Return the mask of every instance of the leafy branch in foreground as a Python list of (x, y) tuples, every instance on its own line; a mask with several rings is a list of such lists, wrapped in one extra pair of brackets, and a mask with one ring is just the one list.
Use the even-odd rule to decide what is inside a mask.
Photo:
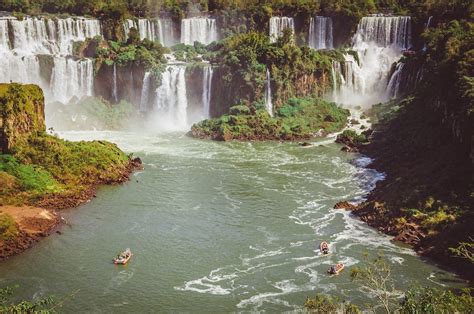
[(472, 263), (474, 263), (474, 239), (470, 237), (470, 242), (460, 242), (458, 247), (454, 248), (449, 248), (449, 250), (457, 256), (460, 257), (464, 258), (468, 260)]
[[(353, 267), (351, 270), (351, 276), (352, 280), (358, 282), (364, 290), (377, 298), (380, 304), (376, 304), (366, 308), (360, 308), (349, 302), (341, 302), (336, 297), (318, 294), (313, 298), (307, 298), (304, 305), (307, 310), (318, 313), (341, 313), (348, 314), (365, 312), (374, 313), (380, 312), (380, 306), (388, 313), (416, 314), (421, 313), (435, 314), (452, 313), (471, 313), (474, 308), (474, 299), (472, 295), (473, 290), (470, 288), (466, 288), (459, 291), (446, 289), (446, 290), (424, 287), (413, 287), (404, 292), (395, 290), (390, 264), (380, 254), (375, 260), (369, 261), (365, 258), (366, 262), (363, 267)], [(472, 249), (472, 246), (467, 245), (465, 249)]]
[(57, 300), (53, 295), (42, 298), (38, 300), (32, 301), (23, 300), (18, 303), (11, 303), (10, 300), (14, 294), (14, 290), (19, 287), (18, 286), (10, 287), (0, 288), (0, 313), (54, 313), (56, 309), (60, 307), (69, 299), (79, 292), (79, 288), (70, 294), (61, 299)]
[(359, 282), (364, 290), (366, 290), (378, 299), (386, 312), (390, 314), (392, 306), (397, 303), (393, 301), (400, 296), (400, 292), (395, 289), (393, 279), (391, 275), (392, 273), (391, 268), (381, 254), (375, 260), (368, 262), (366, 266), (362, 267), (353, 267), (350, 274), (353, 281)]

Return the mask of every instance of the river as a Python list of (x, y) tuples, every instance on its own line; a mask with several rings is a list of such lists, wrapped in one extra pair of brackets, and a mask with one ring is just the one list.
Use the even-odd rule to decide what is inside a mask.
[[(135, 173), (129, 183), (100, 188), (95, 199), (81, 207), (61, 212), (70, 224), (62, 226), (60, 234), (53, 234), (29, 250), (2, 263), (0, 269), (1, 286), (19, 284), (18, 297), (30, 298), (53, 294), (63, 297), (76, 291), (74, 297), (66, 300), (60, 312), (154, 312), (158, 311), (219, 312), (258, 310), (281, 311), (301, 308), (306, 298), (318, 292), (332, 294), (361, 305), (371, 301), (371, 297), (350, 280), (350, 266), (361, 264), (366, 253), (372, 257), (381, 252), (391, 264), (397, 288), (404, 289), (416, 282), (424, 286), (458, 285), (459, 279), (416, 256), (412, 250), (391, 242), (390, 238), (368, 227), (345, 211), (331, 209), (339, 200), (360, 200), (382, 175), (359, 166), (367, 163), (369, 159), (339, 151), (340, 147), (328, 140), (308, 148), (292, 143), (223, 143), (191, 139), (180, 133), (155, 134), (116, 132), (67, 132), (59, 135), (70, 140), (104, 139), (117, 143), (121, 148), (142, 158), (145, 170)], [(128, 246), (135, 254), (127, 266), (114, 266), (110, 259)], [(340, 276), (330, 277), (326, 274), (327, 267), (338, 262), (345, 262), (346, 268)], [(329, 256), (320, 256), (315, 248), (323, 240), (329, 240), (333, 253)]]

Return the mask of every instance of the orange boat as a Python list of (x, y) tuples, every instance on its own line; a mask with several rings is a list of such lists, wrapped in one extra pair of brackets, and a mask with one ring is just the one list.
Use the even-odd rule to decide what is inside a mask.
[(117, 257), (113, 259), (113, 263), (117, 265), (117, 264), (124, 265), (129, 261), (132, 255), (131, 251), (128, 247), (124, 252), (120, 253)]
[(325, 255), (329, 254), (329, 246), (327, 242), (325, 241), (323, 241), (320, 245), (320, 252)]
[(339, 263), (334, 266), (333, 266), (328, 269), (328, 273), (332, 275), (338, 275), (344, 268), (344, 264), (340, 263)]

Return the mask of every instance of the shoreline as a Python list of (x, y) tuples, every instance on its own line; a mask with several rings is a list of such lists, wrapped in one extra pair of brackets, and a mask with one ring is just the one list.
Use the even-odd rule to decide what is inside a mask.
[(395, 223), (396, 216), (385, 207), (385, 197), (383, 189), (381, 185), (386, 184), (390, 186), (394, 183), (388, 181), (385, 172), (381, 171), (381, 165), (377, 163), (376, 159), (370, 157), (369, 150), (363, 148), (365, 145), (356, 147), (362, 151), (353, 161), (362, 158), (369, 158), (373, 161), (368, 164), (356, 166), (366, 169), (370, 169), (384, 174), (384, 179), (380, 180), (375, 180), (375, 185), (373, 189), (369, 191), (365, 199), (360, 202), (356, 203), (344, 200), (338, 202), (332, 207), (335, 209), (342, 209), (350, 212), (355, 217), (371, 227), (389, 236), (393, 237), (391, 241), (402, 243), (409, 246), (419, 257), (426, 258), (432, 263), (445, 270), (453, 273), (457, 275), (459, 279), (464, 281), (470, 286), (474, 277), (474, 270), (466, 267), (466, 261), (459, 257), (453, 255), (439, 254), (435, 239), (431, 239), (419, 224), (412, 220), (409, 220), (401, 226)]
[(120, 179), (113, 181), (109, 181), (103, 180), (96, 182), (79, 193), (75, 192), (68, 193), (51, 197), (46, 197), (35, 204), (25, 204), (21, 206), (9, 206), (11, 205), (0, 206), (0, 214), (5, 213), (13, 217), (18, 229), (17, 234), (14, 239), (8, 240), (4, 240), (0, 238), (0, 262), (5, 260), (12, 256), (19, 254), (30, 248), (42, 239), (56, 232), (60, 233), (58, 230), (65, 221), (60, 214), (60, 210), (78, 207), (96, 197), (96, 192), (99, 187), (103, 185), (118, 185), (129, 181), (133, 172), (144, 168), (139, 157), (129, 160), (128, 164), (121, 174)]

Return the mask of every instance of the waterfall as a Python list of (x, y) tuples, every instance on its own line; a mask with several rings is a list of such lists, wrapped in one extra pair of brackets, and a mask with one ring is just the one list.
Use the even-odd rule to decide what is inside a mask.
[(176, 42), (174, 30), (173, 23), (171, 19), (158, 19), (156, 20), (157, 26), (157, 40), (163, 45), (167, 47), (170, 47), (177, 43)]
[(212, 66), (208, 66), (203, 69), (203, 91), (202, 95), (203, 111), (203, 116), (206, 118), (210, 118), (211, 114), (210, 113), (210, 102), (211, 98), (212, 82), (213, 71)]
[(153, 118), (154, 127), (161, 130), (182, 130), (188, 128), (187, 115), (187, 100), (185, 74), (185, 68), (177, 65), (170, 65), (162, 75), (162, 81), (160, 86), (156, 90), (156, 98), (154, 110), (154, 120)]
[(329, 49), (333, 48), (333, 34), (332, 19), (329, 17), (316, 16), (310, 19), (309, 36), (308, 43), (311, 48), (318, 49)]
[(117, 78), (116, 69), (116, 65), (114, 62), (113, 69), (113, 83), (112, 96), (114, 100), (117, 104), (118, 101), (117, 86)]
[[(87, 38), (93, 38), (96, 36), (102, 36), (100, 21), (93, 19), (86, 19), (82, 18), (78, 19), (66, 18), (68, 19), (57, 19), (58, 29), (57, 33), (58, 35), (58, 41), (60, 49), (60, 53), (64, 55), (72, 55), (73, 41), (83, 41)], [(55, 29), (50, 29), (50, 34), (56, 34)], [(50, 23), (50, 26), (55, 25)]]
[(140, 108), (139, 108), (141, 112), (146, 112), (148, 109), (149, 96), (149, 92), (151, 81), (151, 77), (150, 72), (146, 72), (144, 76), (142, 87), (140, 103)]
[(134, 20), (128, 19), (124, 21), (123, 25), (125, 37), (125, 39), (128, 39), (130, 30), (132, 27), (138, 30), (138, 26), (137, 24)]
[(394, 72), (391, 77), (387, 86), (387, 93), (389, 98), (396, 98), (399, 96), (400, 92), (400, 84), (402, 80), (402, 76), (403, 70), (405, 63), (401, 62), (399, 63), (398, 63)]
[(126, 20), (123, 25), (126, 37), (128, 39), (128, 33), (131, 27), (136, 27), (139, 33), (140, 40), (147, 39), (153, 41), (158, 41), (164, 46), (171, 46), (175, 44), (175, 38), (173, 26), (171, 19), (139, 19), (138, 24), (132, 20)]
[(429, 28), (430, 28), (433, 16), (430, 16), (427, 21), (425, 28), (425, 30)]
[(356, 34), (356, 44), (362, 42), (367, 43), (372, 42), (381, 47), (385, 47), (394, 46), (401, 49), (406, 49), (410, 47), (411, 41), (411, 18), (407, 16), (371, 16), (369, 17), (363, 17), (359, 23)]
[(265, 105), (267, 112), (271, 115), (269, 116), (273, 116), (273, 110), (271, 86), (271, 77), (269, 69), (267, 67), (266, 72), (266, 76), (265, 95)]
[(94, 19), (77, 18), (57, 19), (55, 21), (38, 18), (25, 17), (23, 20), (9, 19), (9, 24), (13, 33), (14, 42), (10, 44), (17, 53), (24, 54), (37, 54), (72, 55), (73, 41), (80, 41), (97, 36), (102, 36), (100, 22)]
[(10, 45), (8, 31), (8, 20), (4, 19), (2, 20), (0, 20), (0, 51), (3, 50), (8, 50), (10, 49)]
[(51, 79), (50, 88), (54, 99), (66, 103), (74, 96), (78, 97), (85, 96), (91, 96), (93, 91), (93, 67), (92, 60), (87, 59), (76, 61), (71, 58), (58, 57), (54, 57), (54, 64)]
[(65, 18), (47, 19), (39, 17), (24, 17), (22, 21), (10, 16), (8, 17), (0, 17), (0, 82), (8, 82), (13, 81), (21, 83), (31, 83), (39, 85), (43, 89), (47, 102), (56, 100), (66, 102), (75, 96), (80, 97), (93, 94), (93, 64), (91, 59), (75, 60), (71, 57), (74, 42), (97, 36), (103, 36), (99, 20), (83, 18)]
[(344, 78), (334, 100), (344, 104), (359, 105), (369, 105), (388, 100), (388, 94), (386, 91), (388, 84), (388, 77), (392, 64), (401, 57), (403, 49), (410, 47), (411, 41), (411, 22), (410, 17), (401, 16), (399, 17), (372, 16), (362, 18), (358, 26), (357, 31), (353, 38), (353, 45), (352, 49), (357, 53), (360, 63), (359, 65), (353, 55), (347, 54), (342, 68), (342, 74)]
[(294, 19), (290, 17), (272, 17), (270, 18), (269, 27), (269, 31), (270, 41), (274, 43), (277, 39), (277, 38), (282, 36), (284, 28), (285, 29), (289, 27), (292, 31), (294, 35)]
[(218, 39), (217, 33), (216, 20), (211, 18), (203, 17), (195, 17), (191, 18), (181, 19), (181, 43), (188, 45), (193, 45), (195, 41), (199, 42), (206, 45)]

